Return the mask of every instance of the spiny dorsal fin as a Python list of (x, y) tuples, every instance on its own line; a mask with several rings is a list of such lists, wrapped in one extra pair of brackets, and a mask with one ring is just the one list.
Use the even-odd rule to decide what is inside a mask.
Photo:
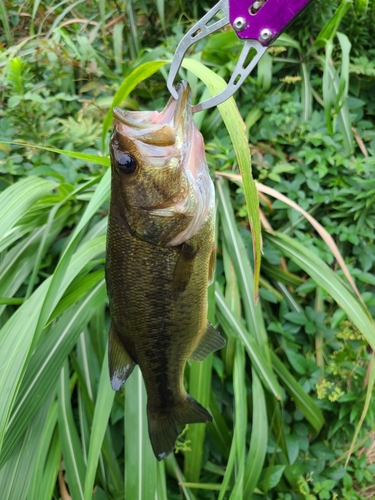
[(173, 276), (173, 296), (176, 298), (184, 291), (190, 279), (192, 272), (194, 259), (199, 249), (193, 247), (188, 244), (184, 243), (182, 245), (180, 253), (176, 263), (176, 265)]
[(205, 359), (209, 354), (225, 346), (226, 342), (224, 338), (220, 334), (217, 330), (214, 329), (212, 325), (208, 321), (206, 331), (198, 346), (192, 355), (190, 359), (197, 361), (201, 361)]
[(113, 324), (111, 324), (109, 335), (109, 345), (108, 354), (110, 378), (112, 389), (118, 391), (132, 372), (135, 366), (134, 362), (119, 339), (115, 331)]
[(208, 411), (199, 403), (193, 398), (188, 393), (186, 399), (177, 406), (166, 410), (162, 412), (155, 412), (148, 408), (148, 423), (149, 435), (153, 450), (155, 455), (158, 460), (164, 459), (172, 452), (179, 434), (179, 426), (191, 423), (206, 423), (212, 421), (212, 417)]

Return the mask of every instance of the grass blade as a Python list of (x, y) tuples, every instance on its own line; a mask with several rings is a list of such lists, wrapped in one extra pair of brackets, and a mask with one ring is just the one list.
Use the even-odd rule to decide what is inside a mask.
[(151, 61), (143, 64), (136, 68), (123, 82), (115, 95), (111, 106), (105, 117), (103, 124), (102, 139), (102, 149), (105, 150), (106, 138), (108, 131), (112, 124), (113, 120), (112, 111), (114, 107), (119, 106), (130, 93), (141, 81), (145, 80), (155, 73), (166, 64), (166, 61)]
[(282, 393), (276, 378), (252, 336), (243, 328), (233, 315), (226, 304), (221, 292), (217, 289), (216, 292), (217, 310), (218, 308), (217, 314), (220, 321), (228, 335), (234, 335), (240, 339), (245, 347), (255, 369), (261, 378), (266, 388), (278, 399), (282, 399)]
[(53, 388), (65, 360), (75, 345), (82, 330), (93, 314), (100, 302), (104, 301), (106, 294), (104, 282), (102, 282), (89, 292), (85, 298), (76, 306), (67, 311), (38, 346), (36, 351), (31, 359), (15, 403), (6, 431), (6, 436), (0, 459), (0, 465), (6, 461), (9, 454), (29, 424), (31, 419), (46, 395)]
[[(239, 167), (243, 181), (247, 210), (253, 238), (254, 268), (253, 292), (256, 301), (258, 296), (262, 243), (258, 196), (255, 183), (252, 176), (250, 152), (245, 130), (245, 125), (240, 114), (233, 98), (231, 98), (218, 107), (229, 134), (235, 150)], [(200, 78), (206, 85), (214, 96), (227, 87), (225, 81), (218, 75), (198, 61), (186, 57), (181, 65), (186, 69), (190, 71)]]
[[(48, 415), (43, 430), (40, 430), (37, 435), (40, 441), (39, 449), (36, 456), (34, 451), (34, 461), (36, 465), (28, 493), (28, 500), (38, 500), (43, 497), (43, 493), (46, 498), (51, 498), (50, 489), (42, 490), (41, 487), (44, 479), (46, 466), (49, 461), (49, 453), (55, 432), (57, 423), (58, 413), (58, 405), (56, 399), (48, 410)], [(40, 412), (38, 412), (34, 418), (38, 418)], [(57, 469), (54, 478), (56, 482), (57, 473)], [(45, 404), (51, 405), (48, 399)]]
[(6, 39), (10, 46), (12, 42), (12, 38), (9, 21), (9, 16), (4, 0), (0, 0), (0, 19), (3, 25), (4, 30)]
[(35, 457), (38, 456), (38, 451), (40, 447), (39, 437), (43, 430), (52, 398), (48, 398), (34, 417), (25, 435), (13, 452), (6, 464), (0, 469), (1, 498), (4, 500), (25, 500), (27, 496), (30, 483), (37, 464)]
[(245, 371), (245, 358), (243, 346), (237, 341), (234, 364), (233, 381), (235, 409), (235, 419), (234, 434), (233, 438), (236, 442), (236, 477), (232, 492), (230, 496), (230, 500), (236, 500), (239, 498), (243, 498), (243, 494), (245, 466), (246, 438), (247, 417)]
[[(109, 167), (110, 165), (110, 160), (108, 157), (104, 157), (97, 155), (87, 154), (89, 153), (83, 153), (55, 148), (46, 146), (42, 146), (31, 143), (19, 142), (11, 142), (8, 144), (15, 144), (27, 148), (34, 148), (43, 150), (55, 153), (64, 155), (72, 158)], [(25, 179), (38, 179), (39, 178), (31, 176)]]
[[(238, 232), (227, 184), (220, 178), (216, 184), (217, 188), (217, 194), (219, 201), (219, 209), (221, 216), (221, 223), (223, 231), (223, 236), (233, 263), (235, 270), (247, 324), (247, 328), (255, 337), (261, 352), (267, 361), (269, 358), (269, 352), (267, 335), (265, 329), (260, 305), (255, 303), (253, 291), (253, 277), (250, 265), (243, 242)], [(270, 361), (269, 366), (271, 367)]]
[[(333, 254), (338, 263), (343, 271), (345, 276), (359, 299), (363, 302), (362, 298), (346, 264), (334, 240), (328, 231), (313, 217), (292, 200), (275, 189), (258, 182), (257, 184), (257, 188), (259, 192), (269, 195), (285, 203), (302, 214), (310, 223), (318, 233)], [(227, 175), (221, 172), (217, 173), (234, 181), (241, 181), (241, 176), (233, 174)], [(303, 282), (291, 282), (289, 286), (298, 286)], [(269, 269), (269, 265), (264, 263), (264, 267)], [(280, 272), (279, 268), (275, 268), (274, 271)], [(280, 281), (284, 281), (281, 278)]]
[(310, 119), (312, 112), (312, 100), (313, 102), (312, 95), (310, 85), (310, 74), (308, 65), (304, 62), (301, 63), (302, 84), (301, 93), (302, 115), (302, 121), (306, 121)]
[[(48, 288), (48, 283), (44, 282), (34, 293), (29, 300), (20, 306), (10, 319), (0, 331), (0, 385), (2, 389), (0, 396), (0, 451), (3, 443), (6, 425), (10, 416), (10, 412), (15, 400), (25, 369), (26, 360), (28, 356), (36, 325), (41, 302)], [(25, 322), (24, 318), (28, 318), (27, 325), (25, 329)]]
[(110, 384), (108, 366), (107, 351), (104, 357), (101, 373), (97, 399), (96, 401), (90, 440), (87, 464), (87, 468), (84, 491), (84, 500), (91, 500), (94, 485), (96, 470), (98, 465), (101, 449), (113, 403), (115, 392), (111, 389)]
[(147, 396), (142, 376), (140, 369), (136, 366), (133, 373), (126, 382), (125, 425), (125, 497), (134, 500), (154, 500), (155, 496), (157, 475), (156, 463), (157, 461), (153, 453), (149, 439), (147, 422), (146, 405)]
[[(199, 481), (202, 465), (204, 439), (206, 428), (206, 424), (196, 424), (189, 427), (185, 437), (190, 442), (191, 452), (185, 452), (184, 472), (187, 482), (197, 483)], [(193, 397), (206, 408), (209, 406), (211, 387), (211, 377), (213, 356), (211, 353), (204, 361), (200, 362), (191, 361), (189, 373), (189, 394)], [(214, 284), (209, 289), (208, 293), (209, 299), (208, 320), (214, 324), (215, 312), (215, 295)]]
[(165, 0), (156, 0), (156, 5), (160, 21), (163, 28), (165, 31), (166, 26), (165, 21)]
[(31, 207), (39, 200), (59, 185), (54, 182), (49, 181), (33, 176), (29, 176), (14, 184), (3, 191), (0, 195), (0, 223), (1, 229), (0, 242), (8, 232)]
[(282, 234), (276, 234), (269, 237), (273, 244), (302, 269), (322, 288), (332, 297), (347, 314), (350, 319), (356, 326), (364, 336), (373, 349), (375, 349), (375, 326), (370, 314), (364, 307), (362, 303), (352, 294), (329, 267), (317, 255), (300, 243)]
[(68, 483), (71, 495), (74, 500), (84, 500), (84, 481), (86, 470), (83, 458), (82, 450), (77, 430), (75, 424), (70, 400), (69, 375), (69, 366), (67, 361), (61, 371), (58, 387), (59, 415), (58, 414), (59, 426), (59, 430), (61, 441), (63, 454), (64, 466), (67, 473), (66, 479)]
[(297, 407), (310, 423), (317, 433), (319, 433), (324, 423), (324, 418), (321, 411), (318, 407), (313, 399), (307, 394), (305, 392), (279, 358), (273, 353), (271, 353), (273, 366), (280, 379), (282, 380), (287, 391), (293, 399)]
[(353, 453), (358, 435), (361, 429), (366, 416), (370, 406), (372, 399), (373, 391), (375, 383), (375, 374), (374, 355), (373, 351), (371, 358), (368, 368), (368, 372), (369, 376), (364, 407), (362, 411), (360, 419), (356, 427), (348, 453), (345, 464), (345, 467), (347, 467), (352, 453)]
[(266, 456), (268, 440), (268, 422), (266, 417), (267, 411), (265, 397), (262, 385), (256, 373), (252, 369), (253, 416), (252, 414), (252, 430), (249, 450), (246, 461), (245, 473), (244, 498), (251, 498), (261, 474)]

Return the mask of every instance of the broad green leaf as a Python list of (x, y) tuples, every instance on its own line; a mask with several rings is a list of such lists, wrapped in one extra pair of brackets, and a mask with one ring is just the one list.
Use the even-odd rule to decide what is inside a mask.
[(259, 303), (256, 304), (253, 291), (253, 275), (245, 248), (242, 240), (238, 232), (237, 225), (235, 219), (227, 185), (223, 179), (219, 179), (216, 184), (219, 204), (220, 219), (223, 231), (223, 236), (236, 272), (237, 281), (243, 304), (248, 329), (256, 338), (259, 347), (264, 357), (269, 361), (269, 352), (267, 335), (265, 329), (261, 309)]
[(264, 464), (266, 456), (268, 439), (268, 421), (266, 417), (267, 413), (266, 402), (264, 392), (258, 376), (253, 369), (252, 371), (253, 412), (252, 419), (252, 429), (250, 442), (250, 446), (246, 461), (245, 473), (244, 498), (251, 498), (255, 488), (259, 480)]
[[(45, 240), (44, 248), (47, 253), (50, 246), (61, 231), (67, 220), (67, 214), (65, 211), (57, 220), (56, 218), (49, 228), (45, 224), (28, 235), (6, 252), (4, 252), (2, 261), (0, 265), (0, 296), (7, 297), (12, 297), (23, 284), (28, 276), (35, 270), (38, 272), (39, 268), (37, 260), (37, 251), (44, 236)], [(0, 315), (4, 309), (0, 307)], [(26, 295), (25, 299), (29, 298)], [(48, 235), (46, 233), (48, 228)]]
[(343, 18), (348, 10), (352, 4), (352, 0), (342, 0), (339, 6), (336, 10), (334, 15), (321, 30), (315, 40), (311, 50), (314, 51), (326, 45), (327, 40), (332, 41), (336, 33)]
[[(199, 481), (202, 465), (204, 439), (206, 428), (206, 424), (195, 424), (190, 426), (186, 434), (186, 439), (190, 444), (191, 451), (185, 453), (184, 468), (184, 473), (187, 481), (195, 483)], [(213, 356), (211, 353), (206, 359), (201, 362), (191, 361), (189, 372), (189, 394), (206, 408), (208, 408), (210, 399), (211, 385), (212, 361)], [(208, 320), (214, 324), (215, 310), (215, 295), (214, 284), (209, 289), (208, 293), (209, 297), (209, 301)]]
[[(247, 209), (249, 219), (253, 238), (254, 268), (254, 279), (252, 292), (256, 301), (258, 296), (261, 255), (261, 228), (259, 212), (259, 204), (256, 186), (252, 176), (250, 151), (248, 142), (245, 131), (245, 125), (240, 114), (233, 98), (231, 98), (218, 106), (220, 112), (232, 141), (237, 158), (240, 171), (242, 176)], [(226, 86), (225, 81), (218, 75), (198, 61), (186, 57), (181, 65), (196, 75), (206, 84), (212, 94), (215, 95), (222, 91)]]
[(289, 46), (295, 48), (297, 51), (301, 53), (302, 51), (301, 45), (289, 35), (286, 33), (282, 33), (275, 41), (274, 45), (277, 46)]
[[(2, 446), (6, 426), (24, 373), (26, 368), (25, 363), (28, 356), (40, 309), (40, 305), (48, 288), (48, 283), (46, 280), (27, 301), (22, 304), (0, 331), (0, 385), (2, 388), (0, 395), (0, 451)], [(25, 318), (27, 318), (27, 327), (25, 327)]]
[(65, 360), (75, 345), (82, 330), (90, 319), (99, 303), (105, 299), (105, 286), (103, 281), (93, 288), (79, 304), (67, 311), (38, 345), (27, 369), (18, 394), (6, 431), (6, 436), (0, 459), (0, 466), (6, 459), (9, 454), (28, 426), (31, 419), (38, 408), (55, 383)]
[(285, 465), (277, 465), (268, 467), (263, 470), (259, 487), (267, 493), (271, 489), (277, 486), (280, 480), (285, 469)]
[(162, 461), (157, 463), (157, 489), (156, 496), (155, 500), (168, 500), (167, 490), (165, 465), (164, 461)]
[(216, 400), (216, 399), (212, 389), (211, 391), (209, 408), (213, 418), (213, 422), (208, 424), (207, 425), (207, 430), (217, 447), (224, 459), (227, 460), (229, 456), (231, 440), (231, 433), (229, 429), (225, 419), (220, 410), (220, 408)]
[[(87, 461), (87, 451), (89, 447), (90, 436), (93, 423), (94, 413), (98, 390), (98, 381), (102, 374), (100, 371), (102, 361), (107, 360), (106, 351), (97, 356), (94, 347), (92, 321), (89, 327), (85, 329), (79, 338), (77, 345), (77, 359), (72, 357), (75, 373), (77, 374), (79, 387), (79, 418), (83, 451)], [(109, 425), (106, 430), (100, 455), (96, 478), (97, 482), (109, 492), (114, 494), (124, 491), (124, 484), (123, 473), (119, 465), (117, 455), (114, 448), (117, 448), (116, 437), (119, 432), (112, 433)], [(107, 336), (102, 331), (101, 340), (101, 344), (107, 345)], [(108, 372), (107, 361), (106, 361), (105, 368)]]
[(282, 381), (287, 391), (293, 399), (297, 407), (310, 423), (317, 433), (319, 433), (324, 423), (324, 419), (321, 411), (316, 404), (312, 397), (305, 393), (304, 389), (299, 384), (281, 361), (275, 354), (271, 352), (273, 366), (276, 372)]
[[(69, 276), (67, 272), (70, 261), (79, 241), (80, 234), (82, 230), (104, 202), (109, 197), (110, 170), (107, 170), (100, 181), (93, 196), (88, 204), (84, 213), (75, 229), (67, 246), (48, 284), (48, 291), (43, 301), (36, 329), (36, 337), (38, 337), (51, 314), (69, 284), (74, 277), (73, 273)], [(87, 242), (86, 245), (89, 250), (92, 243)], [(70, 266), (72, 267), (74, 273), (74, 266)]]
[(154, 500), (155, 496), (157, 476), (156, 459), (152, 450), (149, 438), (146, 408), (147, 397), (142, 375), (140, 370), (137, 365), (132, 374), (126, 382), (125, 389), (125, 416), (124, 420), (125, 426), (125, 498), (130, 498), (136, 500)]
[(98, 283), (104, 279), (104, 269), (100, 269), (74, 281), (63, 296), (53, 312), (49, 319), (49, 324), (55, 319), (61, 315), (68, 308), (73, 305), (77, 302), (86, 294), (88, 290), (95, 288)]
[[(39, 335), (42, 330), (49, 315), (52, 311), (48, 308), (42, 322), (40, 317), (43, 300), (46, 300), (46, 293), (52, 293), (51, 286), (52, 278), (50, 277), (36, 290), (30, 298), (21, 306), (0, 331), (0, 383), (5, 390), (0, 396), (0, 450), (3, 442), (5, 428), (22, 379), (26, 369), (31, 345), (37, 341)], [(48, 305), (58, 302), (60, 297), (70, 283), (85, 265), (93, 258), (104, 251), (104, 235), (82, 245), (76, 253), (70, 264), (68, 259), (66, 259), (64, 272), (61, 273), (61, 281), (57, 282), (53, 297), (49, 297)], [(29, 319), (25, 327), (25, 318)]]
[(184, 484), (186, 482), (175, 457), (172, 453), (165, 460), (166, 467), (167, 471), (171, 476), (176, 478), (177, 482), (181, 488), (181, 495), (184, 500), (195, 500), (195, 496), (191, 491), (189, 487)]
[(297, 241), (283, 234), (278, 233), (269, 237), (273, 244), (298, 265), (302, 269), (322, 288), (330, 295), (347, 314), (350, 319), (365, 337), (373, 349), (375, 349), (375, 325), (368, 311), (364, 309), (363, 305), (348, 289), (332, 270), (313, 252)]
[(247, 410), (245, 372), (245, 358), (243, 346), (238, 341), (236, 344), (236, 350), (234, 363), (233, 382), (235, 409), (235, 417), (234, 434), (233, 438), (236, 443), (236, 476), (234, 485), (230, 496), (230, 500), (236, 500), (243, 497), (243, 493), (245, 477), (245, 464), (246, 442), (247, 418)]
[(91, 500), (95, 480), (96, 470), (98, 465), (100, 453), (110, 414), (115, 394), (110, 385), (107, 354), (107, 352), (104, 357), (101, 373), (97, 398), (95, 408), (91, 432), (90, 441), (87, 464), (87, 469), (85, 481), (84, 496), (84, 500)]
[[(227, 496), (227, 491), (232, 478), (233, 471), (235, 466), (235, 462), (237, 450), (236, 451), (237, 444), (237, 440), (232, 438), (232, 442), (229, 456), (227, 462), (226, 468), (224, 476), (219, 493), (218, 500), (224, 500)], [(239, 498), (243, 498), (242, 496)]]
[(147, 62), (134, 69), (130, 75), (125, 79), (116, 93), (113, 99), (112, 105), (107, 113), (103, 123), (102, 140), (102, 148), (105, 148), (106, 137), (113, 120), (112, 113), (113, 108), (120, 105), (130, 93), (141, 81), (145, 80), (155, 73), (168, 62), (166, 61), (150, 61), (152, 62)]
[(42, 433), (46, 421), (49, 408), (51, 404), (51, 397), (49, 397), (33, 418), (24, 437), (13, 451), (7, 462), (0, 470), (1, 497), (5, 500), (26, 500), (31, 479), (37, 464), (35, 458), (38, 454), (40, 443), (39, 437)]
[[(36, 438), (39, 438), (40, 443), (37, 456), (34, 451), (34, 457), (35, 467), (28, 493), (28, 500), (39, 500), (43, 495), (49, 499), (50, 488), (46, 490), (41, 489), (45, 476), (47, 466), (50, 459), (49, 454), (53, 440), (54, 434), (56, 429), (58, 414), (58, 405), (56, 399), (50, 407), (49, 405), (47, 418), (42, 430), (36, 433)], [(37, 412), (34, 418), (38, 418), (40, 412)], [(50, 404), (50, 402), (47, 398), (46, 403)], [(56, 481), (57, 470), (54, 478)]]
[(11, 44), (12, 40), (12, 36), (10, 28), (9, 20), (9, 16), (4, 0), (0, 0), (0, 19), (4, 28), (6, 39), (9, 44)]
[(256, 343), (254, 339), (241, 325), (234, 317), (226, 304), (221, 292), (217, 289), (216, 292), (217, 314), (221, 324), (226, 328), (227, 335), (234, 335), (241, 340), (251, 360), (255, 370), (261, 378), (264, 384), (269, 391), (274, 394), (277, 399), (282, 399), (282, 393), (276, 378)]
[(80, 441), (74, 420), (71, 402), (69, 371), (69, 365), (67, 361), (62, 368), (58, 384), (58, 399), (59, 405), (58, 412), (59, 432), (61, 440), (64, 465), (67, 474), (65, 479), (68, 484), (71, 495), (75, 500), (84, 500), (84, 480), (86, 471), (86, 467), (83, 458), (82, 450)]
[(28, 500), (40, 500), (43, 494), (47, 498), (53, 498), (53, 494), (56, 484), (56, 478), (58, 475), (60, 469), (61, 455), (61, 442), (57, 427), (56, 429), (51, 442), (48, 450), (48, 454), (45, 463), (45, 468), (43, 474), (41, 483), (39, 485), (39, 492), (41, 493), (37, 493), (32, 497), (28, 498)]
[(5, 237), (8, 232), (35, 203), (59, 185), (55, 183), (33, 176), (29, 176), (12, 185), (3, 191), (0, 195), (0, 222), (1, 230), (0, 241)]

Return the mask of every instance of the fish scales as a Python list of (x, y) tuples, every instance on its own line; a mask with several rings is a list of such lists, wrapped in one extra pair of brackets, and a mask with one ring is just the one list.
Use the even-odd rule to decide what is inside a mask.
[[(129, 122), (129, 117), (116, 110), (115, 117), (119, 118), (111, 144), (112, 183), (107, 245), (106, 276), (110, 304), (111, 322), (109, 345), (109, 362), (112, 387), (118, 391), (137, 363), (142, 371), (147, 393), (147, 411), (151, 444), (158, 460), (164, 458), (172, 451), (178, 435), (178, 427), (187, 423), (212, 421), (211, 414), (185, 392), (183, 381), (184, 368), (188, 359), (202, 359), (208, 354), (224, 345), (224, 339), (211, 327), (207, 325), (207, 287), (212, 278), (214, 258), (214, 231), (215, 209), (212, 183), (205, 162), (192, 156), (186, 141), (195, 137), (202, 149), (203, 142), (193, 123), (190, 109), (188, 84), (184, 83), (179, 87), (179, 101), (171, 100), (161, 115), (147, 114), (155, 122), (168, 120), (170, 131), (165, 123), (161, 123), (163, 137), (151, 138), (158, 130), (153, 122), (149, 131), (147, 118), (139, 127), (139, 122)], [(196, 161), (200, 167), (191, 175), (186, 169), (195, 170)], [(152, 146), (155, 141), (162, 145)]]

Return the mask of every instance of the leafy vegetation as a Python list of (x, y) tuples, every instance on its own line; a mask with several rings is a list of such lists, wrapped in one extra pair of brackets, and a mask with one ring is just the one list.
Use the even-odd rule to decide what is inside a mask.
[[(148, 441), (143, 381), (137, 369), (119, 394), (110, 390), (106, 355), (108, 311), (104, 277), (105, 243), (110, 179), (108, 151), (113, 105), (135, 110), (163, 108), (168, 97), (165, 81), (169, 62), (182, 35), (215, 2), (209, 1), (134, 0), (127, 2), (22, 2), (0, 0), (0, 228), (0, 470), (1, 498), (9, 500), (71, 499), (264, 499), (366, 499), (375, 496), (374, 419), (375, 278), (374, 211), (375, 136), (374, 131), (374, 2), (316, 0), (273, 45), (234, 99), (216, 109), (194, 115), (205, 138), (208, 163), (216, 183), (218, 214), (216, 282), (209, 290), (209, 318), (227, 338), (227, 347), (201, 363), (190, 362), (186, 371), (186, 388), (214, 415), (214, 424), (188, 426), (180, 436), (175, 455), (158, 464)], [(180, 76), (189, 80), (195, 102), (220, 88), (232, 72), (242, 45), (231, 30), (225, 30), (199, 42), (186, 60)], [(263, 248), (261, 260), (256, 187), (260, 196)], [(255, 298), (260, 264), (259, 301)]]

